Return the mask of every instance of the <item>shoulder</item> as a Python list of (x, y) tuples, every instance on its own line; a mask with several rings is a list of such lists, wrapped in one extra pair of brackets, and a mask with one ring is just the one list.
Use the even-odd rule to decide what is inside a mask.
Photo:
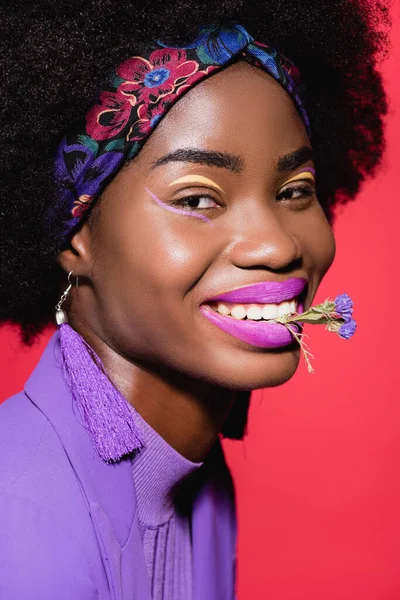
[(48, 426), (48, 421), (40, 411), (31, 402), (23, 391), (9, 398), (0, 405), (0, 490), (5, 490), (23, 473), (31, 462), (39, 446)]
[(91, 573), (91, 566), (84, 548), (76, 538), (72, 522), (68, 522), (69, 533), (64, 523), (48, 506), (43, 506), (31, 499), (12, 493), (0, 493), (0, 562), (1, 566), (0, 589), (0, 598), (11, 600), (26, 598), (33, 600), (51, 600), (56, 597), (60, 600), (90, 600), (98, 598), (97, 587), (94, 583), (94, 578)]
[(66, 599), (90, 600), (98, 597), (97, 587), (92, 583), (99, 578), (93, 573), (99, 571), (96, 563), (97, 545), (88, 509), (80, 485), (56, 431), (43, 413), (22, 392), (5, 401), (0, 407), (0, 560), (1, 567), (0, 588), (0, 598), (11, 600), (28, 597), (34, 600)]
[[(31, 402), (25, 393), (21, 392), (5, 401), (0, 407), (0, 494), (17, 496), (25, 499), (32, 508), (38, 506), (45, 510), (57, 507), (64, 520), (78, 512), (88, 512), (81, 486), (61, 440), (53, 425), (37, 406)], [(54, 396), (54, 403), (59, 400)]]

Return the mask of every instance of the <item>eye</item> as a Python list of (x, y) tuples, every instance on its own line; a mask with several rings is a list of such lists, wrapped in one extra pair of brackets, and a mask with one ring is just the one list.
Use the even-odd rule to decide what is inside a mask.
[(313, 201), (315, 197), (316, 193), (314, 187), (311, 185), (306, 185), (300, 182), (300, 185), (292, 185), (287, 187), (280, 191), (276, 198), (278, 201), (286, 203), (285, 201), (292, 203), (296, 203), (302, 206), (306, 206), (310, 205)]
[(190, 195), (175, 201), (173, 204), (191, 210), (196, 209), (200, 210), (219, 207), (219, 204), (211, 196), (205, 195)]

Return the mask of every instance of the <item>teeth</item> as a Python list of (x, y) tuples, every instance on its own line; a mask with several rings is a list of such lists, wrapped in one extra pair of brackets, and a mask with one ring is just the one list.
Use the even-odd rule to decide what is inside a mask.
[(217, 306), (217, 310), (219, 314), (226, 316), (230, 315), (231, 313), (230, 307), (229, 309), (228, 306), (222, 303), (219, 303)]
[(237, 319), (244, 319), (246, 316), (246, 307), (243, 305), (234, 305), (232, 309), (231, 310), (231, 316)]
[(282, 302), (278, 307), (278, 315), (279, 317), (289, 313), (291, 312), (290, 302)]
[(266, 320), (270, 320), (287, 314), (296, 313), (297, 309), (297, 300), (293, 300), (289, 302), (287, 301), (277, 304), (253, 304), (245, 305), (233, 304), (219, 303), (213, 308), (220, 314), (224, 316), (231, 316), (236, 319), (241, 320), (247, 317), (247, 319), (257, 321), (262, 319)]
[(275, 305), (271, 304), (272, 305), (264, 305), (263, 309), (262, 310), (262, 315), (264, 320), (273, 319), (277, 317), (278, 317), (279, 305)]
[(262, 318), (262, 306), (260, 305), (250, 305), (247, 309), (247, 318), (253, 320), (261, 320)]

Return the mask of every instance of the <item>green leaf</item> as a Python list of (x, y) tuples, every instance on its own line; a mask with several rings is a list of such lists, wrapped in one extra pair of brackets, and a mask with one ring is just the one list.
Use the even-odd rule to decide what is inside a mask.
[(200, 46), (197, 50), (196, 52), (198, 57), (201, 62), (205, 64), (212, 65), (219, 64), (211, 57), (210, 57), (202, 46)]
[(319, 305), (319, 306), (312, 307), (304, 314), (309, 314), (307, 313), (313, 314), (317, 314), (322, 315), (320, 314), (326, 315), (331, 313), (332, 311), (327, 308), (323, 305)]
[(124, 138), (120, 138), (118, 139), (110, 142), (104, 147), (105, 152), (114, 151), (123, 151), (125, 147), (126, 143), (125, 139)]
[(331, 322), (330, 324), (329, 322), (327, 329), (331, 332), (338, 333), (343, 324), (343, 322), (339, 323), (340, 322)]
[(82, 135), (78, 135), (78, 142), (88, 148), (96, 157), (99, 149), (99, 144), (89, 136), (88, 135), (80, 134)]
[(322, 304), (318, 306), (325, 312), (328, 313), (335, 312), (335, 304), (333, 301), (329, 300), (324, 300), (326, 301)]
[(306, 314), (300, 315), (288, 318), (287, 322), (301, 322), (313, 324), (326, 324), (332, 321), (331, 318), (321, 314), (312, 313), (308, 310)]
[(127, 158), (129, 160), (131, 159), (138, 153), (141, 146), (142, 145), (138, 142), (134, 142), (132, 145), (131, 149), (129, 151)]
[(111, 85), (115, 87), (116, 88), (118, 88), (120, 84), (124, 83), (125, 81), (124, 79), (115, 74), (115, 75), (111, 80)]

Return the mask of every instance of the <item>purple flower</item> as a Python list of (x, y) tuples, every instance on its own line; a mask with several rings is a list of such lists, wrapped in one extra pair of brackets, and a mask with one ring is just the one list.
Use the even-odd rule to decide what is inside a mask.
[(339, 336), (343, 338), (344, 339), (350, 339), (354, 334), (356, 330), (356, 322), (354, 319), (350, 319), (344, 323), (340, 328), (338, 332)]
[(346, 322), (350, 321), (353, 313), (353, 302), (351, 298), (345, 293), (338, 295), (334, 301), (335, 307), (335, 312), (341, 316)]

